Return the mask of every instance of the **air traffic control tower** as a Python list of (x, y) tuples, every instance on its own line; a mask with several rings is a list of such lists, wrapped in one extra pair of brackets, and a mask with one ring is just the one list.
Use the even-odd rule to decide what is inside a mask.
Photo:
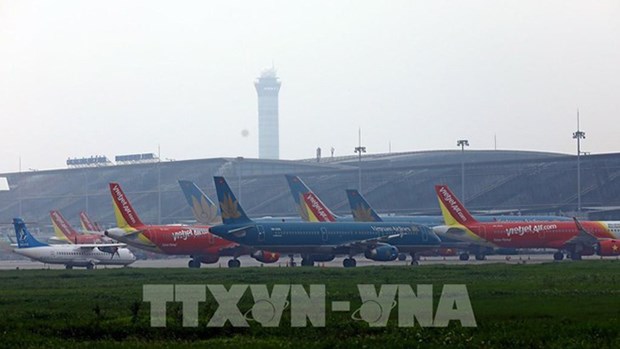
[(261, 159), (279, 159), (279, 132), (278, 117), (279, 111), (278, 96), (281, 83), (276, 76), (275, 68), (271, 68), (263, 71), (257, 81), (255, 81), (255, 87), (258, 95), (259, 143), (259, 153), (258, 157)]

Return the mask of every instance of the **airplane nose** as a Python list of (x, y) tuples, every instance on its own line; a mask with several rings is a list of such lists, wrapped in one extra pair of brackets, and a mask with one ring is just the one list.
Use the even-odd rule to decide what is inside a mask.
[(449, 229), (451, 227), (444, 225), (440, 226), (436, 226), (432, 228), (433, 232), (438, 235), (445, 235)]
[(105, 236), (115, 239), (113, 238), (117, 237), (122, 237), (125, 233), (126, 232), (122, 229), (116, 228), (110, 228), (112, 229), (105, 230), (104, 233)]

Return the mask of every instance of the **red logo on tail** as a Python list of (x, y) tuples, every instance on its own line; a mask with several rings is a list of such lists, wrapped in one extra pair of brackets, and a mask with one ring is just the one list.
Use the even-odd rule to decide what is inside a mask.
[(333, 222), (336, 220), (335, 218), (318, 198), (312, 193), (308, 191), (308, 193), (303, 194), (304, 201), (319, 221), (326, 222)]
[(111, 183), (110, 188), (114, 199), (120, 211), (124, 218), (130, 226), (134, 227), (143, 225), (127, 199), (119, 185), (115, 183)]
[(450, 190), (447, 186), (439, 185), (435, 186), (435, 188), (438, 196), (445, 206), (450, 212), (453, 218), (457, 220), (459, 223), (465, 225), (475, 223), (476, 221), (456, 197)]

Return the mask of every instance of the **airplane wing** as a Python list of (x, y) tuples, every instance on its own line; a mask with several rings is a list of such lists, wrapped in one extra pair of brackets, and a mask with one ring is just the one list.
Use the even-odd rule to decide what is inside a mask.
[(230, 256), (241, 255), (247, 253), (252, 250), (252, 248), (235, 243), (227, 245), (227, 246), (220, 249), (219, 248), (218, 254), (221, 256)]
[[(248, 224), (250, 225), (240, 226), (242, 227), (232, 229), (227, 231), (227, 234), (230, 235), (240, 238), (245, 236), (247, 230), (256, 226), (255, 224)], [(225, 238), (225, 236), (220, 236), (223, 238)]]
[(228, 233), (237, 237), (241, 237), (245, 236), (245, 231), (251, 228), (255, 227), (255, 224), (251, 224), (253, 225), (249, 225), (234, 229), (228, 231)]
[(576, 217), (573, 217), (575, 223), (578, 229), (579, 233), (572, 238), (566, 241), (566, 244), (577, 244), (591, 246), (597, 243), (599, 240), (598, 238), (587, 231), (579, 221)]
[(116, 247), (123, 248), (121, 247), (125, 247), (128, 245), (121, 243), (103, 243), (99, 244), (80, 244), (75, 246), (81, 249), (90, 249), (99, 248)]
[(356, 249), (364, 249), (378, 245), (383, 244), (389, 243), (389, 240), (400, 237), (404, 234), (391, 234), (393, 235), (388, 235), (375, 238), (360, 240), (353, 241), (338, 245), (335, 246), (338, 248), (343, 248), (341, 247)]

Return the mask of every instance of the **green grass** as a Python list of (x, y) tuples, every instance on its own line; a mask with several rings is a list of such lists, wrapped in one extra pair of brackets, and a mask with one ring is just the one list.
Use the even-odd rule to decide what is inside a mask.
[[(505, 347), (528, 348), (620, 348), (620, 263), (616, 261), (584, 261), (533, 265), (514, 265), (498, 264), (455, 266), (440, 265), (413, 267), (369, 267), (350, 269), (332, 268), (243, 268), (235, 270), (225, 269), (114, 269), (87, 271), (83, 270), (17, 270), (0, 272), (0, 347), (71, 347), (84, 348), (117, 346), (164, 348), (173, 345), (184, 347), (279, 347), (286, 348), (309, 347), (315, 348), (436, 347), (460, 348), (473, 347), (490, 348)], [(218, 306), (207, 291), (207, 302), (200, 305), (200, 326), (195, 328), (183, 328), (181, 324), (182, 315), (180, 303), (169, 303), (167, 310), (167, 328), (150, 328), (150, 304), (141, 302), (143, 284), (304, 284), (325, 284), (327, 291), (327, 322), (325, 328), (290, 328), (290, 314), (286, 310), (279, 328), (263, 328), (254, 322), (250, 328), (210, 328), (205, 325)], [(356, 286), (363, 283), (382, 284), (433, 284), (436, 304), (443, 284), (467, 284), (478, 327), (465, 329), (453, 321), (448, 328), (399, 328), (395, 310), (386, 328), (370, 328), (366, 323), (350, 320), (350, 313), (331, 313), (328, 306), (332, 300), (350, 300), (352, 311), (361, 305)], [(243, 311), (250, 309), (253, 303), (249, 290), (238, 306)]]

